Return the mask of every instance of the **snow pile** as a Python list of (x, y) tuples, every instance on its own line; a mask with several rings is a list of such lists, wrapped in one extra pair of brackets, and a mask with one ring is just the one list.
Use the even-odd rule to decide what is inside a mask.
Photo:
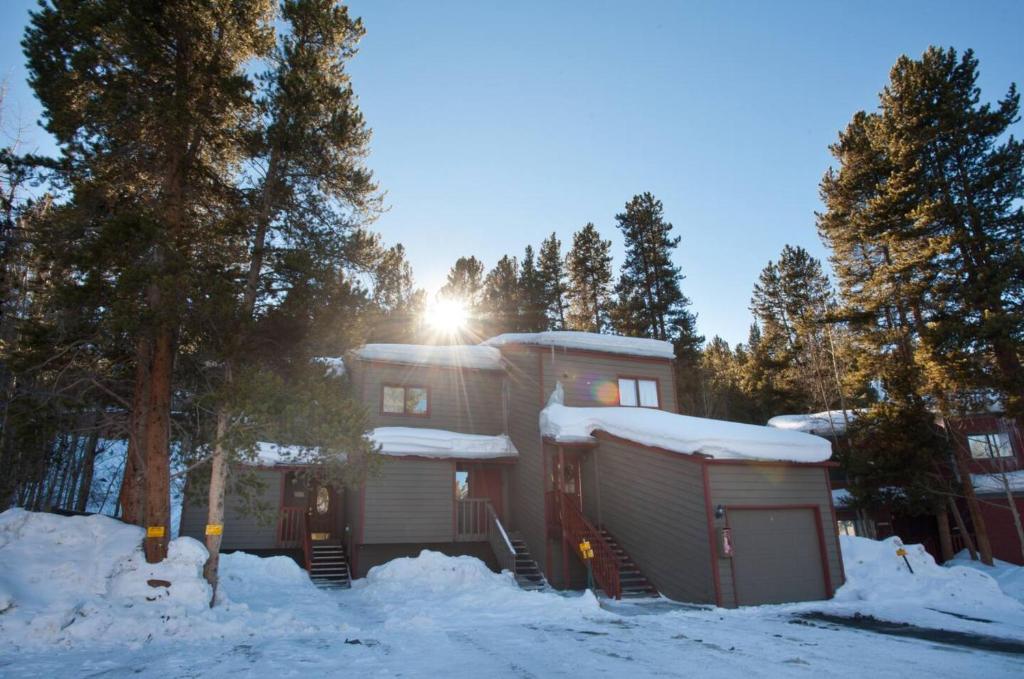
[(432, 550), (424, 550), (416, 557), (402, 557), (373, 568), (367, 574), (364, 585), (376, 596), (389, 596), (415, 590), (433, 593), (451, 593), (458, 590), (496, 588), (501, 589), (519, 589), (510, 573), (496, 574), (478, 559), (470, 556), (449, 556)]
[(371, 431), (369, 435), (370, 439), (381, 446), (381, 453), (387, 455), (413, 455), (422, 457), (468, 459), (492, 459), (518, 456), (518, 451), (507, 435), (475, 435), (436, 429), (405, 427), (380, 427)]
[(593, 432), (600, 431), (641, 444), (685, 454), (699, 454), (718, 459), (780, 460), (798, 462), (821, 462), (831, 458), (831, 445), (827, 440), (799, 432), (783, 431), (767, 427), (686, 416), (659, 410), (630, 407), (567, 407), (562, 404), (562, 389), (560, 383), (540, 416), (540, 428), (543, 435), (561, 443), (592, 441)]
[[(907, 622), (925, 627), (977, 631), (977, 624), (968, 618), (1011, 623), (1016, 635), (1024, 639), (1024, 605), (1004, 594), (996, 580), (978, 570), (956, 566), (946, 567), (938, 565), (922, 545), (904, 545), (896, 536), (879, 541), (859, 537), (839, 536), (847, 581), (836, 593), (833, 601), (827, 603), (830, 612), (868, 615), (887, 620)], [(906, 558), (914, 572), (896, 551), (901, 548), (906, 549)]]
[(841, 435), (845, 433), (848, 422), (854, 422), (859, 412), (852, 410), (833, 410), (810, 414), (801, 414), (779, 415), (768, 420), (767, 426), (784, 430), (795, 431), (823, 436)]
[(674, 350), (671, 343), (659, 340), (574, 331), (546, 331), (535, 333), (507, 333), (487, 339), (481, 344), (491, 347), (500, 347), (508, 345), (530, 345), (601, 352), (637, 356), (674, 359)]
[(945, 567), (961, 567), (974, 569), (991, 577), (997, 582), (1000, 588), (1006, 595), (1024, 603), (1024, 567), (996, 559), (993, 566), (988, 566), (978, 561), (970, 559), (967, 549), (960, 552), (952, 559), (944, 564)]
[(353, 351), (356, 357), (363, 360), (405, 364), (410, 365), (492, 370), (502, 370), (503, 366), (500, 351), (489, 346), (469, 345), (423, 345), (401, 344), (367, 344)]
[(1005, 493), (1003, 478), (1008, 482), (1011, 492), (1024, 491), (1024, 470), (1017, 470), (1005, 472), (986, 474), (972, 474), (971, 476), (974, 487), (980, 493)]

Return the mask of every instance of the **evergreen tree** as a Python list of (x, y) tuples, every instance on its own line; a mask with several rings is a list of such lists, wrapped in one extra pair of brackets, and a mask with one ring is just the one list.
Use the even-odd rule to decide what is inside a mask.
[(539, 252), (538, 261), (538, 273), (542, 284), (544, 304), (547, 320), (547, 329), (558, 330), (566, 330), (566, 276), (565, 267), (561, 252), (561, 242), (553, 231), (550, 236), (542, 241)]
[(681, 291), (679, 283), (683, 278), (679, 267), (672, 262), (672, 251), (679, 245), (680, 237), (671, 236), (672, 224), (664, 220), (662, 203), (649, 192), (634, 196), (626, 205), (624, 212), (615, 216), (624, 237), (626, 254), (616, 289), (617, 299), (614, 316), (616, 330), (623, 334), (671, 341), (682, 340), (687, 350), (703, 341), (696, 336), (694, 317), (686, 310), (690, 303)]
[(492, 336), (521, 329), (520, 310), (521, 294), (519, 268), (516, 258), (505, 255), (497, 263), (484, 280), (482, 293), (481, 314), (484, 320), (484, 335)]
[(525, 332), (540, 332), (548, 329), (548, 320), (546, 314), (547, 307), (544, 282), (537, 264), (532, 246), (527, 245), (525, 249), (519, 276), (519, 284), (520, 304), (518, 330)]
[(483, 263), (474, 256), (460, 257), (452, 267), (447, 275), (446, 283), (439, 291), (441, 296), (461, 301), (471, 312), (475, 312), (482, 302), (483, 281), (485, 269)]
[(612, 260), (610, 252), (611, 241), (603, 240), (593, 224), (589, 223), (573, 235), (573, 245), (566, 257), (566, 268), (568, 276), (568, 286), (566, 293), (568, 309), (566, 318), (568, 329), (602, 333), (608, 326), (608, 314), (611, 301)]

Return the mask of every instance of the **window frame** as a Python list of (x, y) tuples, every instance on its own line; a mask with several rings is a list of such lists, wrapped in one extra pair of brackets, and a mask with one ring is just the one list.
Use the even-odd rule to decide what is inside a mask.
[[(617, 391), (618, 407), (642, 408), (660, 410), (661, 408), (661, 395), (660, 380), (656, 377), (628, 375), (618, 375), (615, 382)], [(642, 405), (641, 400), (640, 383), (642, 381), (655, 383), (655, 394), (657, 401), (656, 405)], [(633, 390), (636, 401), (636, 405), (623, 405), (620, 382), (621, 380), (631, 380), (633, 383)]]
[[(410, 417), (425, 418), (430, 416), (431, 410), (431, 400), (432, 400), (430, 387), (426, 385), (409, 384), (381, 383), (380, 398), (380, 406), (379, 411), (381, 416), (396, 417)], [(409, 401), (407, 393), (409, 389), (422, 389), (426, 395), (426, 410), (422, 413), (409, 412), (408, 408)], [(390, 412), (385, 410), (385, 391), (388, 389), (401, 389), (403, 393), (402, 401), (403, 407), (403, 412)]]
[[(994, 461), (1006, 460), (1015, 458), (1016, 454), (1014, 450), (1012, 438), (1008, 432), (1002, 431), (986, 431), (984, 432), (975, 432), (965, 434), (965, 438), (972, 460), (979, 461), (985, 460)], [(978, 439), (984, 437), (986, 446), (988, 446), (988, 451), (984, 454), (980, 456), (976, 455), (971, 444), (973, 439)], [(999, 451), (1006, 450), (1006, 455), (991, 455), (993, 449)], [(993, 443), (1001, 443), (1000, 439), (1005, 440), (1006, 446), (993, 445)]]

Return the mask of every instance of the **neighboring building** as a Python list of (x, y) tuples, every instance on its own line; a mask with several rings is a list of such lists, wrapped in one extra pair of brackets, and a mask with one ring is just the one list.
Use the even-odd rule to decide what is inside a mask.
[[(257, 471), (268, 480), (267, 501), (279, 497), (280, 517), (276, 526), (261, 526), (229, 506), (224, 532), (224, 549), (304, 549), (313, 577), (330, 573), (315, 557), (343, 547), (355, 577), (396, 556), (412, 555), (424, 548), (479, 556), (495, 567), (509, 568), (523, 584), (584, 588), (589, 560), (596, 584), (612, 597), (660, 593), (677, 600), (731, 606), (829, 598), (844, 580), (829, 484), (830, 442), (807, 434), (677, 415), (673, 349), (667, 342), (572, 332), (503, 335), (474, 346), (366, 345), (344, 360), (353, 391), (366, 407), (384, 459), (381, 470), (358, 489), (306, 489), (295, 482), (295, 469), (267, 464)], [(181, 534), (200, 536), (206, 508), (188, 503), (183, 514)], [(591, 558), (579, 548), (585, 542), (590, 544)]]
[[(972, 482), (983, 514), (995, 558), (1024, 566), (1021, 544), (1007, 494), (1007, 485), (1018, 512), (1024, 517), (1024, 430), (1017, 422), (997, 412), (972, 415), (938, 423), (947, 431), (951, 446), (958, 446), (969, 453)], [(903, 516), (888, 505), (854, 510), (846, 484), (846, 474), (841, 468), (835, 467), (832, 472), (833, 494), (838, 530), (842, 534), (881, 538), (897, 535), (905, 542), (922, 544), (939, 562), (942, 558), (935, 516)], [(846, 424), (856, 419), (857, 411), (832, 411), (806, 415), (782, 415), (771, 418), (767, 425), (771, 427), (814, 434), (831, 440), (834, 446), (845, 445)], [(973, 537), (973, 527), (966, 503), (962, 498), (957, 500), (957, 506), (969, 534)], [(964, 538), (956, 524), (951, 521), (954, 554), (964, 548)], [(956, 466), (951, 459), (948, 468), (955, 471)]]

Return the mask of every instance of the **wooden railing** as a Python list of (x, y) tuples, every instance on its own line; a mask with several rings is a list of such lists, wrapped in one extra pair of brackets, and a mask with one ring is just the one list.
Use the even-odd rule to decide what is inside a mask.
[(308, 573), (311, 571), (312, 561), (312, 538), (309, 523), (309, 512), (304, 510), (301, 514), (302, 532), (302, 543), (305, 567)]
[(498, 562), (501, 569), (516, 573), (516, 553), (509, 537), (491, 504), (487, 501), (486, 510), (488, 519), (487, 528), (487, 539)]
[(278, 529), (278, 543), (280, 547), (299, 547), (303, 540), (303, 536), (306, 532), (304, 523), (305, 507), (282, 507), (280, 515)]
[(488, 528), (489, 518), (488, 514), (489, 502), (486, 498), (464, 498), (456, 501), (455, 531), (455, 542), (468, 542), (485, 541), (488, 537)]
[(615, 599), (621, 599), (621, 583), (617, 557), (600, 534), (586, 518), (579, 508), (575, 497), (556, 491), (564, 541), (564, 547), (579, 555), (579, 544), (585, 540), (590, 543), (594, 556), (591, 560), (591, 567), (595, 581), (608, 596)]

